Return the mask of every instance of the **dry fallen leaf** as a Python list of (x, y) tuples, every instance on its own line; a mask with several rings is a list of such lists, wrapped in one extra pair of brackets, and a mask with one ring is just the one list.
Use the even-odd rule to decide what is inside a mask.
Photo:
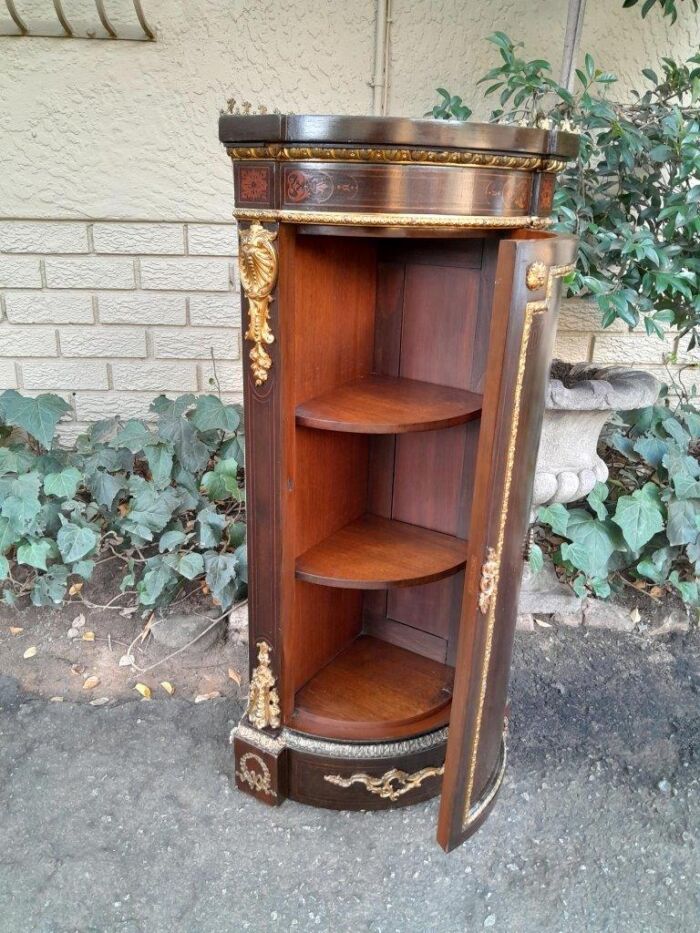
[(50, 702), (56, 703), (60, 703), (64, 701), (64, 697), (62, 696), (54, 696), (50, 698)]
[(67, 633), (67, 638), (72, 640), (80, 636), (80, 634), (79, 630), (72, 628), (70, 628)]
[(134, 656), (130, 654), (123, 654), (120, 658), (118, 663), (120, 667), (125, 667), (130, 666), (134, 664), (135, 660)]
[(150, 700), (152, 697), (152, 692), (150, 688), (146, 685), (142, 683), (137, 683), (134, 687), (144, 698)]
[(81, 592), (84, 585), (84, 581), (74, 583), (70, 586), (68, 591), (71, 596), (78, 594)]
[(634, 607), (630, 613), (630, 618), (635, 624), (641, 622), (641, 614), (638, 608)]
[(18, 635), (22, 633), (24, 629), (22, 628), (24, 627), (11, 626), (9, 630), (12, 635)]
[(204, 694), (200, 694), (195, 697), (194, 702), (195, 704), (203, 702), (220, 697), (221, 695), (219, 691), (214, 691)]
[(95, 675), (91, 675), (84, 681), (83, 686), (83, 690), (88, 690), (92, 689), (97, 686), (100, 682), (99, 677)]
[(229, 667), (228, 670), (228, 677), (233, 681), (240, 687), (241, 681), (241, 677), (233, 668)]
[(37, 647), (33, 646), (26, 649), (23, 655), (23, 659), (29, 659), (33, 657), (37, 654)]
[(175, 687), (168, 681), (160, 682), (160, 686), (170, 695), (173, 695), (175, 691)]
[(82, 634), (82, 640), (86, 641), (95, 642), (95, 633), (91, 631), (87, 631)]
[(77, 675), (82, 675), (85, 673), (86, 669), (85, 665), (75, 663), (71, 665), (71, 672)]
[(549, 628), (553, 627), (551, 624), (543, 620), (536, 617), (535, 616), (534, 620), (538, 625), (542, 627)]
[(650, 591), (650, 595), (655, 598), (658, 598), (662, 596), (664, 591), (662, 587), (657, 585), (652, 587)]
[(105, 705), (110, 702), (110, 697), (100, 697), (90, 701), (90, 705), (95, 706), (101, 706)]

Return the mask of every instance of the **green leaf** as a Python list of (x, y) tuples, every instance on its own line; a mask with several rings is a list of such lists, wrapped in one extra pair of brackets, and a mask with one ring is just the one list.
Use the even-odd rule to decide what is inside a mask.
[(171, 530), (166, 532), (160, 537), (159, 544), (159, 549), (160, 553), (173, 550), (186, 541), (187, 537), (185, 533), (179, 530)]
[(246, 527), (245, 523), (239, 521), (230, 523), (227, 528), (227, 535), (229, 544), (233, 547), (236, 548), (245, 542), (246, 534)]
[(221, 501), (227, 499), (230, 495), (226, 480), (222, 474), (215, 471), (208, 471), (202, 476), (201, 487), (208, 499), (214, 502)]
[(157, 487), (161, 488), (170, 484), (173, 464), (173, 450), (170, 444), (159, 443), (148, 447), (145, 451), (145, 456), (148, 463), (152, 478)]
[(248, 582), (248, 571), (247, 548), (245, 544), (241, 544), (234, 552), (234, 556), (238, 562), (237, 573), (240, 580), (247, 584)]
[(613, 520), (621, 529), (626, 542), (633, 551), (637, 552), (656, 534), (663, 530), (664, 524), (661, 504), (658, 495), (658, 490), (652, 483), (648, 483), (640, 490), (635, 490), (631, 496), (621, 496), (618, 500)]
[(24, 475), (11, 483), (10, 488), (10, 494), (3, 501), (0, 511), (3, 517), (10, 521), (14, 530), (21, 533), (26, 533), (30, 532), (41, 509), (41, 505), (38, 496), (40, 481), (36, 474), (29, 473)]
[(118, 493), (126, 488), (123, 474), (113, 475), (102, 470), (96, 470), (89, 478), (87, 484), (95, 499), (101, 505), (110, 509)]
[(590, 585), (595, 595), (601, 599), (605, 599), (609, 597), (611, 593), (611, 587), (607, 580), (603, 578), (595, 578), (590, 581)]
[(550, 526), (556, 535), (565, 536), (567, 533), (567, 528), (569, 520), (569, 513), (563, 504), (559, 503), (552, 503), (550, 506), (542, 507), (538, 510), (538, 517), (540, 521)]
[(37, 575), (30, 596), (31, 602), (36, 606), (45, 606), (53, 604), (59, 604), (63, 601), (66, 590), (68, 575), (68, 570), (65, 566), (59, 565), (51, 568), (46, 574)]
[(698, 523), (700, 519), (700, 501), (691, 499), (673, 499), (667, 504), (668, 514), (666, 534), (670, 545), (676, 545), (693, 544), (698, 537), (699, 532)]
[(11, 388), (0, 395), (0, 410), (8, 424), (22, 428), (44, 447), (48, 449), (51, 445), (57, 423), (64, 414), (71, 411), (71, 407), (61, 398), (54, 394), (46, 394), (40, 395), (35, 398), (25, 398)]
[(678, 571), (673, 571), (669, 577), (669, 581), (677, 591), (686, 604), (695, 606), (700, 602), (698, 588), (698, 583), (696, 580), (688, 581), (681, 581)]
[(29, 540), (17, 547), (17, 563), (47, 571), (47, 558), (58, 556), (58, 551), (54, 542), (47, 538)]
[(646, 557), (637, 564), (637, 572), (648, 579), (655, 583), (660, 584), (665, 583), (675, 555), (674, 550), (668, 546), (664, 546), (653, 552), (650, 557)]
[(204, 562), (201, 553), (197, 552), (190, 552), (179, 556), (173, 568), (182, 576), (189, 580), (192, 580), (204, 572)]
[(608, 487), (603, 483), (597, 482), (589, 494), (586, 500), (589, 505), (596, 515), (599, 520), (603, 521), (607, 518), (608, 512), (604, 503), (608, 496), (609, 492)]
[(150, 410), (158, 414), (160, 420), (170, 420), (177, 419), (187, 411), (196, 401), (196, 396), (190, 393), (180, 396), (173, 400), (164, 395), (159, 396), (150, 404)]
[(164, 563), (158, 563), (154, 568), (147, 571), (137, 585), (137, 590), (140, 603), (145, 606), (154, 606), (165, 591), (177, 583), (177, 577), (173, 570)]
[(220, 543), (222, 530), (226, 524), (226, 519), (224, 515), (218, 513), (210, 508), (200, 510), (197, 514), (196, 521), (199, 543), (203, 547), (215, 547)]
[(173, 444), (177, 458), (185, 470), (195, 473), (200, 472), (207, 464), (210, 455), (207, 446), (199, 439), (195, 428), (187, 418), (183, 416), (173, 418), (164, 418), (159, 420), (158, 430), (161, 437)]
[(177, 507), (178, 502), (177, 497), (173, 489), (169, 488), (162, 491), (157, 491), (152, 483), (143, 481), (139, 485), (139, 490), (133, 500), (132, 506), (128, 514), (128, 518), (131, 523), (144, 526), (154, 532), (162, 531), (170, 521)]
[(7, 559), (4, 555), (0, 555), (0, 581), (7, 579), (10, 570), (9, 563)]
[(226, 405), (218, 397), (211, 395), (203, 395), (198, 398), (194, 412), (190, 416), (191, 421), (199, 431), (222, 430), (232, 434), (238, 429), (240, 422), (240, 417), (234, 405)]
[(235, 591), (234, 583), (236, 579), (239, 560), (234, 554), (219, 554), (210, 551), (204, 554), (204, 562), (206, 570), (206, 581), (217, 601), (221, 603), (222, 607), (226, 608), (233, 602)]
[(8, 518), (0, 517), (0, 554), (6, 554), (22, 537), (21, 533), (17, 531), (13, 523)]
[(148, 427), (145, 423), (137, 419), (131, 419), (126, 422), (124, 426), (109, 443), (109, 447), (114, 449), (125, 448), (133, 453), (137, 453), (150, 445), (158, 442), (158, 438)]
[(568, 535), (574, 539), (572, 544), (563, 543), (561, 547), (562, 557), (567, 560), (577, 569), (583, 571), (588, 578), (603, 577), (607, 575), (609, 559), (615, 549), (615, 542), (612, 534), (607, 524), (593, 518), (585, 512), (588, 518), (576, 522), (572, 528), (571, 519), (568, 530)]
[(33, 465), (36, 459), (34, 455), (27, 447), (20, 445), (13, 445), (9, 447), (0, 447), (0, 476), (9, 473), (15, 473), (20, 474), (30, 469)]
[(578, 597), (583, 598), (587, 595), (586, 580), (585, 576), (578, 574), (571, 582), (572, 588)]
[(44, 490), (46, 494), (61, 498), (72, 499), (74, 496), (83, 478), (81, 472), (74, 467), (68, 467), (60, 472), (48, 474), (44, 480)]
[(538, 574), (542, 569), (544, 565), (544, 559), (541, 547), (537, 543), (530, 544), (528, 562), (529, 569), (533, 575)]
[(659, 438), (652, 436), (645, 436), (637, 440), (634, 444), (634, 450), (638, 453), (653, 467), (658, 468), (661, 464), (665, 455), (668, 451), (668, 444)]
[(74, 563), (70, 569), (71, 574), (77, 575), (86, 581), (90, 579), (94, 570), (95, 564), (95, 560), (81, 560)]
[(98, 536), (91, 528), (78, 525), (65, 520), (63, 525), (57, 535), (57, 544), (64, 561), (70, 563), (77, 561), (89, 554), (96, 546), (99, 540)]

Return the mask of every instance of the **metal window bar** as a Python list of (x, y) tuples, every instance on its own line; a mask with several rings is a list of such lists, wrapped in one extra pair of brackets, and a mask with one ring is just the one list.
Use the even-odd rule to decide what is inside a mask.
[(5, 7), (14, 26), (8, 29), (0, 22), (0, 37), (36, 37), (115, 40), (130, 41), (156, 41), (156, 32), (149, 24), (143, 11), (141, 0), (131, 0), (138, 26), (128, 27), (119, 30), (114, 27), (106, 11), (104, 0), (94, 0), (95, 9), (104, 33), (98, 31), (97, 27), (81, 32), (71, 24), (63, 8), (62, 0), (52, 0), (56, 19), (56, 25), (43, 23), (33, 26), (29, 24), (20, 12), (16, 0), (4, 0)]

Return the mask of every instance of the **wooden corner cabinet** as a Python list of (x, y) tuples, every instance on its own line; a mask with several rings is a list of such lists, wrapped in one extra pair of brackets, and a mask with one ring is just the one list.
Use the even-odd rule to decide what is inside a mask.
[(575, 240), (546, 232), (556, 174), (577, 151), (576, 136), (528, 128), (386, 118), (225, 114), (220, 121), (220, 137), (233, 161), (243, 309), (248, 510), (251, 690), (247, 712), (233, 734), (236, 786), (268, 805), (294, 801), (341, 810), (401, 807), (441, 794), (437, 840), (448, 851), (481, 825), (504, 777), (508, 677), (536, 454), (562, 277), (574, 267)]

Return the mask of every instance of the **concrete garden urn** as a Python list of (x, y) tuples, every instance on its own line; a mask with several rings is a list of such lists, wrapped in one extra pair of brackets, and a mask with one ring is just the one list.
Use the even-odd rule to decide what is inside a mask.
[[(545, 402), (545, 410), (534, 483), (532, 505), (534, 522), (538, 507), (556, 502), (567, 503), (585, 498), (597, 482), (606, 482), (609, 469), (597, 453), (597, 446), (603, 426), (615, 411), (627, 411), (654, 405), (659, 393), (660, 383), (650, 373), (620, 368), (597, 368), (587, 363), (571, 364), (556, 360), (552, 364)], [(526, 568), (523, 580), (520, 607), (520, 613), (542, 613), (567, 612), (578, 607), (580, 601), (571, 590), (557, 580), (553, 567), (546, 562), (539, 574), (531, 575)]]

